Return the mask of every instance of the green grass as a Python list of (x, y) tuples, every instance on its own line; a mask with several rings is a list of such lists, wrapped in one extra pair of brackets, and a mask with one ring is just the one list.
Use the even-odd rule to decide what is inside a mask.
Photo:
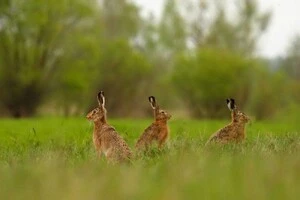
[[(254, 122), (247, 126), (247, 139), (242, 145), (236, 145), (216, 146), (204, 149), (205, 142), (212, 133), (226, 124), (226, 121), (218, 121), (174, 120), (170, 122), (171, 137), (166, 147), (161, 151), (153, 150), (147, 155), (137, 158), (129, 165), (108, 165), (104, 159), (97, 159), (92, 142), (92, 124), (82, 118), (69, 119), (55, 118), (39, 118), (18, 120), (0, 119), (0, 199), (173, 199), (300, 199), (300, 124), (268, 122)], [(110, 120), (110, 122), (120, 133), (132, 148), (138, 137), (152, 120)]]

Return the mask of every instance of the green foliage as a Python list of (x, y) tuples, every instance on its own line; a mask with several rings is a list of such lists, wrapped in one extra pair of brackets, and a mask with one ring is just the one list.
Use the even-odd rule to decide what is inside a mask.
[(283, 63), (269, 69), (268, 63), (261, 63), (255, 56), (258, 40), (267, 28), (271, 14), (260, 10), (256, 1), (242, 0), (237, 2), (229, 7), (230, 1), (189, 1), (165, 0), (160, 19), (153, 15), (145, 17), (141, 14), (141, 9), (131, 0), (105, 0), (101, 1), (87, 0), (48, 0), (41, 2), (37, 0), (12, 0), (0, 2), (0, 104), (1, 115), (10, 115), (15, 117), (34, 116), (38, 107), (42, 115), (51, 113), (55, 114), (78, 115), (95, 106), (95, 94), (100, 90), (104, 90), (108, 99), (107, 107), (110, 115), (126, 117), (131, 116), (144, 116), (148, 107), (147, 96), (152, 95), (157, 96), (161, 104), (180, 113), (190, 113), (196, 117), (224, 117), (227, 112), (224, 99), (228, 97), (236, 98), (240, 107), (259, 118), (267, 118), (277, 115), (291, 103), (299, 104), (299, 85), (297, 68), (299, 43), (296, 39)]
[(287, 88), (289, 88), (289, 81), (282, 71), (269, 69), (262, 64), (264, 63), (260, 63), (253, 68), (252, 72), (255, 74), (251, 77), (250, 90), (250, 95), (248, 101), (248, 109), (251, 110), (257, 119), (267, 119), (274, 116), (282, 111), (287, 108), (290, 102), (289, 100), (289, 96)]
[(159, 44), (162, 48), (162, 53), (167, 53), (168, 51), (172, 51), (168, 53), (184, 51), (186, 48), (186, 40), (187, 34), (185, 30), (185, 23), (184, 19), (179, 12), (177, 7), (176, 0), (166, 0), (164, 10), (162, 14), (163, 14), (158, 27), (159, 37)]
[[(246, 128), (248, 136), (244, 144), (238, 145), (217, 146), (205, 149), (204, 145), (210, 134), (224, 125), (226, 121), (170, 121), (171, 135), (167, 147), (160, 151), (153, 150), (151, 154), (133, 159), (131, 165), (108, 165), (104, 159), (98, 159), (92, 144), (92, 126), (86, 121), (82, 119), (75, 119), (43, 118), (45, 119), (0, 120), (0, 143), (0, 199), (30, 199), (34, 198), (53, 199), (150, 199), (245, 199), (249, 198), (262, 199), (298, 199), (300, 194), (298, 188), (300, 183), (299, 160), (300, 145), (299, 134), (299, 124), (275, 122), (256, 122)], [(136, 140), (150, 120), (112, 120), (111, 122), (125, 139), (133, 147)]]
[[(288, 119), (296, 122), (298, 118), (297, 116), (298, 114), (300, 98), (300, 39), (299, 35), (295, 35), (297, 36), (293, 37), (288, 48), (287, 53), (284, 57), (277, 58), (275, 67), (279, 68), (281, 75), (277, 74), (277, 80), (281, 80), (276, 83), (272, 83), (272, 89), (270, 86), (270, 90), (276, 88), (278, 96), (273, 95), (272, 99), (281, 99), (281, 102), (283, 102), (283, 109), (280, 109), (276, 114), (276, 118), (281, 118), (284, 120)], [(264, 80), (268, 80), (265, 77)], [(280, 92), (278, 92), (278, 87), (279, 89)]]
[(251, 62), (238, 55), (233, 54), (223, 50), (211, 49), (204, 49), (197, 52), (196, 55), (184, 55), (179, 58), (176, 64), (173, 74), (173, 82), (183, 100), (187, 105), (194, 116), (201, 117), (219, 117), (223, 115), (226, 110), (225, 102), (225, 98), (232, 97), (236, 98), (241, 106), (243, 106), (243, 100), (247, 99), (249, 84), (250, 80), (248, 75), (251, 69)]
[(203, 49), (194, 55), (184, 55), (178, 58), (173, 73), (173, 82), (179, 94), (188, 107), (192, 115), (198, 117), (223, 117), (227, 111), (225, 103), (225, 99), (231, 97), (236, 99), (239, 107), (246, 112), (254, 116), (258, 119), (267, 119), (272, 117), (285, 110), (291, 102), (291, 99), (297, 99), (297, 93), (293, 93), (294, 96), (291, 96), (291, 91), (297, 89), (297, 84), (293, 84), (280, 69), (269, 68), (266, 63), (257, 59), (247, 59), (238, 54), (234, 54), (229, 51), (223, 51), (219, 49)]
[[(205, 46), (216, 48), (226, 49), (232, 52), (239, 53), (246, 57), (251, 57), (256, 51), (256, 47), (259, 39), (268, 27), (271, 16), (271, 11), (260, 12), (257, 1), (252, 1), (246, 0), (236, 1), (232, 8), (231, 2), (227, 1), (218, 2), (220, 1), (203, 1), (199, 0), (192, 4), (187, 12), (190, 13), (191, 29), (190, 33), (193, 44), (198, 48)], [(231, 6), (231, 10), (227, 8)]]
[(2, 6), (0, 16), (1, 22), (0, 37), (1, 43), (0, 49), (1, 61), (0, 66), (1, 74), (0, 85), (2, 105), (15, 117), (28, 116), (34, 114), (37, 107), (42, 101), (44, 97), (57, 70), (58, 64), (63, 58), (61, 57), (67, 54), (64, 50), (64, 39), (65, 35), (70, 33), (74, 27), (87, 17), (91, 10), (89, 1), (78, 0), (74, 1), (67, 0), (45, 1), (32, 0), (26, 1), (13, 0)]
[[(64, 48), (67, 53), (59, 64), (55, 79), (56, 80), (53, 84), (52, 90), (48, 96), (50, 98), (52, 97), (53, 101), (59, 105), (56, 109), (63, 112), (64, 116), (75, 115), (84, 112), (89, 105), (90, 107), (90, 101), (87, 99), (93, 91), (95, 82), (96, 82), (98, 77), (94, 76), (99, 72), (99, 65), (101, 54), (104, 49), (101, 44), (104, 43), (99, 35), (103, 31), (99, 28), (94, 28), (100, 21), (92, 18), (87, 25), (86, 23), (83, 30), (82, 26), (76, 27), (73, 33), (64, 38), (65, 46)], [(76, 41), (76, 47), (74, 44)]]
[(126, 40), (131, 39), (136, 36), (140, 28), (142, 22), (139, 13), (139, 9), (131, 1), (125, 0), (119, 1), (121, 0), (103, 0), (101, 7), (101, 18), (102, 22), (101, 25), (103, 28), (103, 33), (105, 40), (124, 39)]
[(146, 57), (134, 49), (124, 40), (117, 40), (117, 41), (108, 43), (101, 55), (99, 66), (99, 74), (98, 78), (94, 83), (97, 88), (94, 89), (93, 98), (93, 105), (96, 105), (94, 100), (97, 93), (101, 90), (105, 91), (105, 95), (108, 99), (107, 104), (107, 108), (112, 115), (122, 116), (124, 117), (132, 115), (139, 115), (145, 104), (138, 103), (142, 100), (146, 98), (148, 93), (146, 92), (150, 86), (148, 85), (148, 81), (151, 80), (151, 67)]
[(286, 72), (288, 75), (294, 79), (299, 81), (300, 79), (300, 35), (296, 35), (291, 41), (287, 54), (282, 63), (282, 67)]

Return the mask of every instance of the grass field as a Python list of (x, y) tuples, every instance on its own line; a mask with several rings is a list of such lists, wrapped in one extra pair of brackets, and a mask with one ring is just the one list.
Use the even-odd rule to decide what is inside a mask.
[[(217, 146), (209, 148), (204, 148), (205, 142), (212, 133), (226, 124), (226, 121), (210, 121), (174, 120), (170, 121), (171, 136), (167, 146), (161, 151), (153, 150), (147, 155), (134, 159), (130, 165), (109, 165), (103, 160), (97, 159), (92, 143), (92, 124), (83, 118), (64, 119), (60, 118), (40, 118), (36, 119), (11, 120), (7, 119), (0, 120), (0, 199), (173, 199), (293, 199), (300, 199), (300, 123), (253, 122), (247, 126), (247, 138), (244, 144), (236, 145)], [(151, 120), (131, 120), (109, 120), (132, 147), (138, 137)]]

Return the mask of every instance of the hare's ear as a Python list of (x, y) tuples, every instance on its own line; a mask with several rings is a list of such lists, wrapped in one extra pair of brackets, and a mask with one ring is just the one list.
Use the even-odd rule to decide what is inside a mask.
[(104, 107), (105, 105), (105, 101), (104, 92), (102, 91), (100, 91), (97, 96), (97, 101), (98, 99), (99, 106)]
[(235, 100), (231, 98), (227, 98), (229, 99), (226, 99), (227, 105), (229, 109), (229, 110), (233, 111), (236, 107), (235, 102)]
[(152, 108), (155, 109), (156, 109), (156, 101), (154, 96), (149, 96), (149, 98), (148, 98)]

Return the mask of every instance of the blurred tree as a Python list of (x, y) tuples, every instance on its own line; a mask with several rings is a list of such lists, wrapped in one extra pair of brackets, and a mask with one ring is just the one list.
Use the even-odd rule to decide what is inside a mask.
[(290, 96), (290, 102), (293, 102), (299, 105), (300, 99), (300, 35), (296, 35), (291, 41), (290, 45), (288, 49), (286, 57), (282, 60), (281, 67), (291, 79), (289, 87), (287, 88), (289, 92)]
[[(98, 25), (97, 27), (98, 20), (93, 21), (92, 18), (87, 25), (74, 27), (72, 34), (64, 38), (65, 46), (64, 48), (67, 53), (59, 64), (57, 72), (54, 78), (56, 80), (53, 84), (51, 95), (53, 99), (52, 103), (57, 103), (59, 110), (65, 116), (76, 115), (80, 114), (87, 109), (91, 102), (95, 103), (95, 98), (91, 99), (87, 98), (93, 94), (93, 98), (95, 96), (94, 91), (94, 85), (99, 77), (95, 76), (99, 73), (99, 61), (103, 50), (101, 45), (103, 42), (99, 36), (102, 31)], [(74, 49), (74, 41), (76, 41), (78, 47)]]
[(236, 98), (239, 106), (243, 107), (245, 104), (248, 97), (249, 89), (249, 82), (250, 82), (248, 74), (251, 69), (252, 62), (242, 57), (242, 56), (218, 49), (204, 49), (199, 51), (194, 55), (184, 55), (178, 58), (173, 74), (173, 83), (176, 87), (180, 95), (188, 107), (192, 115), (196, 117), (211, 117), (213, 118), (223, 116), (226, 110), (225, 99), (231, 97)]
[[(257, 1), (253, 0), (236, 0), (234, 9), (228, 9), (233, 2), (223, 1), (221, 2), (216, 0), (212, 1), (198, 0), (198, 15), (191, 23), (191, 40), (196, 48), (202, 48), (206, 46), (225, 49), (241, 54), (248, 57), (253, 55), (256, 51), (256, 46), (262, 34), (264, 33), (268, 26), (271, 15), (271, 12), (262, 12), (259, 10)], [(211, 14), (215, 12), (215, 15)]]
[(101, 31), (98, 34), (98, 44), (100, 48), (96, 51), (97, 63), (92, 65), (92, 71), (88, 72), (91, 77), (91, 81), (89, 99), (89, 108), (94, 108), (96, 95), (99, 90), (103, 90), (107, 99), (107, 108), (111, 116), (118, 116), (141, 115), (146, 104), (140, 104), (139, 101), (145, 98), (147, 89), (146, 87), (151, 77), (151, 67), (147, 58), (142, 52), (140, 46), (140, 40), (139, 36), (142, 28), (147, 26), (140, 15), (138, 7), (130, 1), (126, 0), (100, 0), (100, 20), (98, 25)]
[(186, 4), (186, 14), (185, 18), (188, 19), (186, 23), (188, 24), (190, 30), (187, 32), (189, 33), (188, 38), (189, 43), (194, 47), (202, 47), (205, 42), (205, 37), (208, 31), (209, 25), (211, 22), (211, 18), (213, 18), (209, 15), (210, 11), (210, 7), (208, 1), (204, 0), (199, 0), (195, 2), (193, 1), (184, 1)]
[(140, 29), (138, 37), (138, 48), (153, 61), (153, 65), (154, 65), (160, 70), (170, 68), (171, 63), (173, 57), (179, 52), (186, 50), (186, 44), (187, 34), (185, 30), (185, 19), (181, 15), (178, 9), (177, 0), (165, 0), (164, 4), (164, 8), (162, 12), (162, 16), (158, 19), (151, 15), (147, 18), (143, 19), (143, 23)]
[(287, 78), (281, 70), (266, 67), (267, 65), (265, 61), (261, 61), (254, 65), (250, 67), (252, 67), (250, 76), (252, 81), (249, 83), (250, 87), (247, 108), (254, 114), (256, 119), (266, 119), (270, 118), (279, 112), (286, 108), (288, 99), (288, 83)]
[[(76, 114), (95, 105), (95, 95), (100, 89), (104, 90), (108, 99), (107, 106), (111, 115), (118, 116), (142, 115), (147, 107), (147, 95), (157, 95), (161, 104), (176, 105), (179, 96), (194, 116), (207, 117), (218, 117), (228, 113), (223, 99), (231, 96), (237, 99), (240, 106), (250, 108), (261, 117), (267, 117), (281, 101), (274, 101), (266, 106), (264, 98), (276, 98), (275, 86), (280, 90), (287, 87), (283, 82), (284, 78), (277, 74), (276, 70), (267, 68), (265, 63), (261, 64), (255, 60), (256, 46), (259, 38), (267, 28), (271, 12), (262, 12), (258, 9), (256, 1), (246, 0), (227, 1), (207, 0), (165, 0), (161, 17), (142, 17), (140, 10), (131, 0), (48, 0), (41, 2), (37, 0), (2, 0), (0, 4), (0, 104), (15, 117), (32, 115), (45, 98), (50, 105), (57, 104), (62, 109), (65, 115)], [(296, 65), (292, 65), (298, 57), (290, 53), (286, 63), (286, 71), (293, 76), (298, 73), (294, 71)], [(289, 88), (297, 88), (298, 78)], [(182, 6), (188, 6), (185, 11)], [(261, 91), (259, 85), (263, 84)], [(175, 93), (176, 88), (179, 95)]]
[[(84, 23), (85, 17), (90, 14), (94, 1), (90, 0), (49, 0), (45, 1), (33, 0), (11, 0), (6, 2), (1, 1), (0, 8), (0, 56), (1, 54), (0, 67), (1, 74), (0, 81), (0, 96), (2, 105), (15, 117), (30, 116), (34, 114), (37, 107), (42, 102), (43, 98), (49, 89), (49, 85), (54, 82), (53, 79), (62, 57), (69, 52), (65, 52), (64, 40), (72, 31), (74, 27), (79, 26)], [(76, 48), (76, 42), (73, 42), (73, 48)]]
[(283, 68), (291, 78), (295, 79), (300, 81), (300, 35), (298, 35), (294, 37), (288, 49), (286, 57), (283, 62)]
[(139, 13), (139, 9), (135, 4), (130, 1), (126, 0), (101, 0), (101, 11), (102, 9), (101, 16), (102, 22), (101, 24), (103, 28), (104, 33), (103, 35), (106, 39), (106, 41), (110, 41), (115, 39), (119, 40), (120, 38), (128, 40), (132, 39), (136, 36), (142, 22)]
[(166, 57), (174, 56), (173, 55), (174, 53), (184, 51), (186, 48), (186, 36), (187, 36), (186, 32), (185, 21), (183, 17), (181, 15), (177, 7), (177, 1), (175, 0), (166, 0), (165, 3), (164, 10), (163, 10), (161, 19), (158, 26), (159, 39), (158, 41), (161, 48), (161, 53), (170, 55)]
[[(118, 41), (116, 40), (108, 45), (101, 56), (99, 66), (99, 74), (95, 84), (98, 87), (94, 89), (93, 98), (99, 89), (103, 90), (108, 100), (106, 106), (110, 113), (115, 116), (123, 116), (123, 117), (135, 115), (141, 115), (145, 106), (148, 106), (147, 102), (148, 90), (151, 79), (149, 75), (151, 71), (151, 67), (146, 57), (130, 46), (127, 41), (121, 39)], [(92, 105), (95, 105), (94, 100)]]
[(155, 24), (156, 17), (152, 14), (148, 15), (150, 16), (146, 16), (143, 20), (144, 23), (142, 23), (137, 36), (135, 40), (135, 42), (134, 46), (142, 53), (152, 60), (154, 60), (158, 57), (159, 53), (158, 52), (159, 38), (157, 32), (158, 32), (158, 28), (156, 22)]
[(238, 20), (235, 27), (235, 37), (237, 45), (234, 49), (246, 56), (250, 56), (256, 53), (256, 48), (260, 38), (268, 28), (271, 16), (271, 11), (260, 11), (257, 0), (245, 0), (241, 1), (236, 1), (237, 7), (237, 11), (238, 15), (237, 18)]
[(257, 74), (255, 65), (265, 69), (267, 65), (259, 65), (255, 59), (256, 47), (259, 37), (263, 34), (267, 27), (271, 15), (270, 12), (261, 12), (258, 8), (257, 1), (247, 0), (237, 1), (233, 4), (228, 1), (219, 1), (213, 0), (209, 1), (203, 0), (197, 1), (189, 1), (185, 15), (188, 26), (189, 34), (186, 41), (191, 44), (191, 48), (178, 58), (173, 73), (173, 82), (183, 100), (187, 104), (192, 115), (199, 117), (219, 117), (224, 115), (226, 110), (224, 99), (228, 97), (232, 97), (236, 98), (240, 106), (244, 107), (248, 104), (252, 97), (253, 88), (251, 82), (255, 80), (253, 76)]
[[(177, 0), (165, 0), (163, 4), (163, 9), (160, 17), (156, 18), (152, 15), (145, 19), (141, 30), (140, 37), (141, 44), (139, 47), (141, 51), (149, 60), (153, 70), (149, 77), (151, 77), (151, 84), (149, 84), (148, 93), (147, 95), (152, 94), (157, 96), (160, 100), (160, 104), (169, 104), (169, 106), (176, 104), (174, 100), (176, 96), (172, 83), (170, 80), (170, 73), (174, 64), (174, 58), (180, 53), (187, 49), (187, 35), (185, 21), (179, 10), (180, 7)], [(168, 95), (165, 95), (165, 91), (168, 91)]]

